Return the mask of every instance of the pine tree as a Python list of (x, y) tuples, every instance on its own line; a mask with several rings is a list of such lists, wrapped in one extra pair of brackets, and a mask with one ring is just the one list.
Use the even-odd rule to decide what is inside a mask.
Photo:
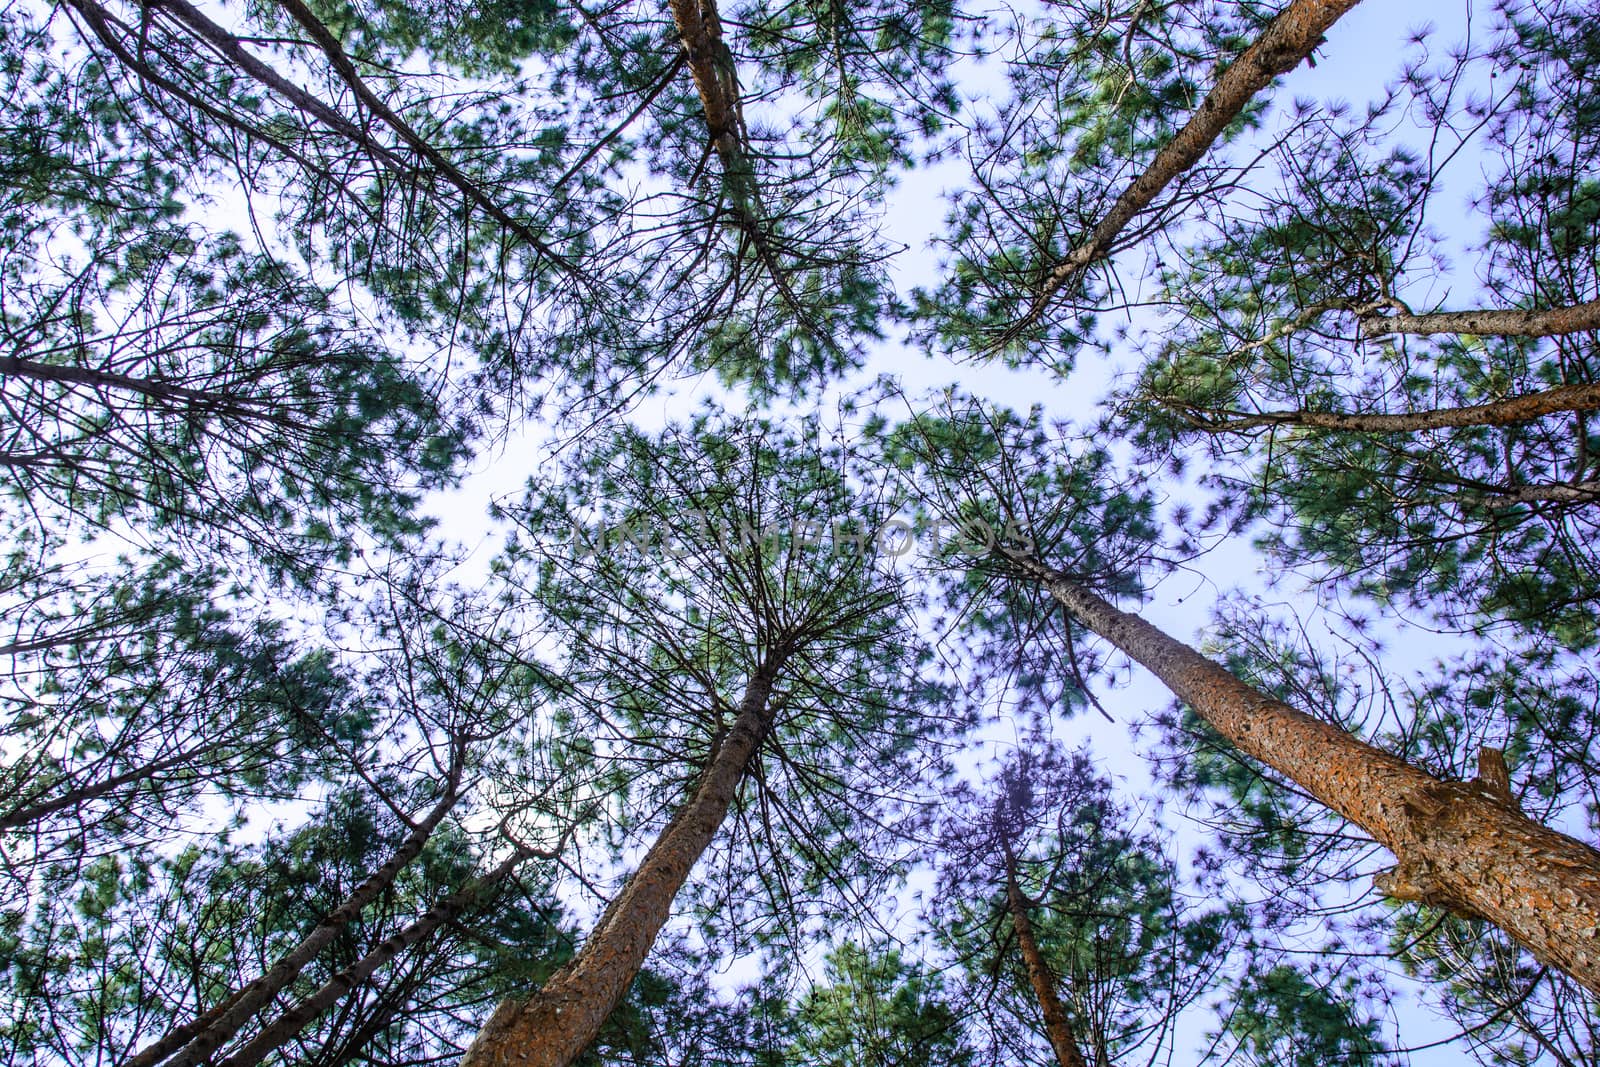
[(827, 954), (822, 981), (807, 991), (793, 1008), (795, 1038), (785, 1062), (796, 1067), (967, 1067), (975, 1062), (974, 1051), (968, 1044), (944, 982), (887, 945), (844, 942)]
[(1245, 916), (1240, 907), (1203, 908), (1190, 901), (1196, 887), (1184, 886), (1163, 841), (1135, 827), (1132, 813), (1113, 799), (1112, 788), (1083, 749), (1070, 753), (1044, 740), (1031, 741), (1008, 757), (980, 791), (960, 790), (943, 822), (939, 853), (945, 857), (933, 919), (941, 937), (959, 956), (971, 1002), (994, 1005), (989, 1022), (996, 1045), (1013, 1052), (1037, 1041), (1015, 1036), (1016, 1025), (1043, 1035), (1058, 1067), (1126, 1062), (1167, 1043), (1179, 1014), (1214, 990), (1225, 974), (1226, 946), (1243, 940)]
[(791, 425), (708, 412), (654, 436), (624, 426), (574, 449), (561, 481), (534, 486), (512, 516), (520, 528), (502, 567), (509, 594), (540, 610), (563, 640), (558, 729), (574, 738), (605, 776), (591, 785), (627, 827), (658, 827), (653, 841), (570, 962), (528, 997), (503, 1003), (466, 1059), (469, 1064), (570, 1063), (588, 1045), (643, 964), (691, 873), (718, 841), (718, 930), (728, 937), (736, 921), (795, 929), (809, 897), (849, 901), (856, 867), (869, 866), (883, 803), (908, 788), (910, 771), (936, 757), (941, 718), (928, 703), (939, 694), (919, 671), (926, 652), (909, 623), (909, 594), (876, 540), (894, 510), (884, 486), (852, 479), (863, 472), (813, 418)]
[[(1118, 609), (1094, 588), (1116, 581), (1116, 575), (1081, 563), (1100, 551), (1080, 514), (1096, 500), (1043, 498), (1038, 490), (1068, 480), (1050, 454), (1028, 451), (1038, 436), (1015, 417), (953, 403), (897, 430), (891, 442), (932, 474), (950, 478), (940, 503), (951, 520), (967, 511), (994, 514), (1006, 525), (1027, 530), (1027, 542), (1001, 542), (976, 565), (980, 575), (1016, 582), (1046, 595), (1077, 624), (1150, 671), (1222, 738), (1246, 755), (1272, 768), (1394, 853), (1400, 864), (1378, 878), (1378, 887), (1392, 898), (1430, 903), (1497, 924), (1540, 958), (1594, 991), (1600, 982), (1591, 930), (1600, 916), (1600, 851), (1528, 818), (1516, 803), (1501, 751), (1485, 747), (1472, 780), (1447, 782), (1339, 727), (1256, 690), (1220, 666), (1138, 616)], [(1102, 489), (1107, 512), (1131, 506)], [(1096, 455), (1089, 453), (1086, 477), (1095, 479)]]
[[(1600, 863), (1582, 828), (1595, 821), (1596, 518), (1600, 33), (1583, 4), (1498, 0), (1450, 50), (1419, 30), (1394, 81), (1355, 105), (1304, 98), (1311, 66), (1352, 64), (1343, 31), (1380, 9), (1346, 0), (1059, 1), (1000, 14), (941, 0), (844, 6), (812, 0), (579, 4), (278, 0), (221, 8), (180, 0), (30, 0), (0, 11), (0, 810), (1, 1059), (146, 1067), (454, 1060), (564, 1063), (960, 1063), (1037, 1012), (1060, 1062), (1111, 1060), (1144, 1040), (1161, 1047), (1185, 990), (1224, 981), (1216, 1049), (1249, 1062), (1384, 1061), (1378, 1004), (1403, 985), (1445, 1012), (1487, 1062), (1592, 1060)], [(1327, 960), (1309, 964), (1254, 936), (1223, 944), (1232, 913), (1177, 917), (1157, 811), (1134, 817), (1085, 769), (1076, 794), (1035, 767), (965, 813), (943, 848), (913, 849), (914, 814), (947, 784), (949, 746), (992, 699), (1041, 736), (1090, 707), (1134, 662), (1168, 683), (1177, 704), (1157, 714), (1159, 775), (1211, 818), (1199, 875), (1262, 888), (1252, 922), (1292, 924)], [(896, 426), (900, 385), (828, 422), (776, 412), (834, 389), (900, 327), (948, 363), (1001, 361), (1059, 382), (1027, 416), (947, 399)], [(458, 589), (424, 503), (507, 440), (553, 435), (525, 498), (496, 515), (519, 532), (477, 590)], [(1145, 602), (1168, 574), (1251, 538), (1299, 606), (1331, 603), (1340, 655), (1323, 657), (1308, 622), (1224, 597), (1203, 639), (1163, 633)], [(931, 280), (907, 292), (881, 217), (904, 173), (925, 163), (961, 163)], [(905, 873), (924, 859), (975, 892), (929, 951), (838, 938), (843, 918), (870, 929)], [(652, 434), (628, 422), (681, 375), (712, 377), (751, 413), (708, 412)], [(732, 992), (714, 969), (741, 960), (788, 976), (837, 945), (813, 988)], [(1135, 360), (1090, 430), (1059, 422), (1104, 357)], [(984, 1035), (939, 975), (946, 950), (989, 967)], [(1447, 633), (1425, 666), (1367, 634)]]
[[(1386, 100), (1366, 114), (1306, 114), (1272, 151), (1283, 177), (1256, 211), (1217, 214), (1182, 251), (1189, 268), (1162, 273), (1162, 301), (1174, 309), (1128, 400), (1152, 455), (1188, 455), (1170, 444), (1198, 438), (1220, 501), (1229, 512), (1269, 519), (1274, 554), (1331, 582), (1433, 617), (1449, 627), (1530, 630), (1578, 650), (1595, 641), (1593, 549), (1596, 269), (1590, 245), (1600, 187), (1590, 165), (1600, 132), (1591, 102), (1600, 52), (1592, 22), (1575, 10), (1508, 4), (1499, 6), (1486, 41), (1438, 63), (1416, 62)], [(1464, 243), (1487, 290), (1481, 306), (1440, 310), (1424, 285), (1429, 272)], [(1472, 147), (1481, 144), (1484, 174), (1473, 190), (1473, 214), (1449, 232), (1438, 229), (1439, 199)], [(1410, 112), (1458, 150), (1429, 153), (1388, 130)], [(1493, 88), (1482, 100), (1462, 86), (1476, 77)]]
[[(84, 645), (86, 690), (62, 689), (62, 706), (17, 723), (44, 737), (43, 749), (15, 773), (37, 793), (21, 792), (6, 833), (13, 887), (7, 901), (8, 999), (12, 1009), (36, 1020), (6, 1034), (11, 1056), (150, 1065), (224, 1062), (244, 1067), (287, 1045), (306, 1042), (331, 1054), (346, 1044), (415, 1040), (419, 1027), (456, 1028), (450, 1005), (563, 947), (549, 921), (510, 925), (504, 952), (486, 953), (461, 932), (513, 900), (515, 880), (558, 852), (559, 841), (529, 840), (519, 824), (537, 810), (558, 835), (565, 809), (551, 782), (525, 775), (514, 808), (495, 813), (509, 789), (484, 798), (480, 777), (502, 778), (516, 747), (497, 741), (523, 714), (537, 678), (529, 668), (395, 589), (374, 604), (367, 631), (375, 645), (348, 659), (329, 646), (291, 656), (284, 628), (241, 633), (227, 617), (156, 586), (157, 624), (139, 645), (117, 636)], [(150, 744), (182, 745), (188, 737), (215, 740), (205, 752), (149, 753)], [(275, 808), (281, 815), (260, 841), (250, 824)], [(120, 681), (109, 691), (92, 689), (106, 676)], [(53, 756), (58, 769), (42, 773), (42, 756)], [(72, 677), (69, 663), (53, 666), (57, 677)]]

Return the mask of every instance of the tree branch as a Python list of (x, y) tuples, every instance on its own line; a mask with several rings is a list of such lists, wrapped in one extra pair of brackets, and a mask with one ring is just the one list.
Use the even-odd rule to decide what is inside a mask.
[(415, 922), (386, 939), (360, 959), (327, 980), (319, 989), (296, 1004), (222, 1063), (222, 1067), (253, 1067), (295, 1037), (308, 1025), (404, 950), (419, 943), (476, 904), (481, 896), (511, 875), (530, 856), (526, 850), (516, 849), (492, 871), (466, 885), (434, 906)]
[(1224, 71), (1193, 116), (1158, 153), (1143, 173), (1121, 194), (1087, 238), (1052, 268), (1023, 317), (1006, 329), (994, 348), (1004, 347), (1041, 318), (1056, 295), (1093, 264), (1111, 254), (1116, 238), (1165, 188), (1198, 162), (1256, 95), (1278, 77), (1295, 69), (1324, 39), (1324, 33), (1360, 0), (1295, 0), (1272, 21), (1255, 43)]
[[(515, 218), (392, 110), (363, 82), (335, 37), (308, 9), (293, 0), (279, 0), (284, 8), (306, 29), (359, 100), (417, 154), (469, 200), (566, 273), (579, 277), (576, 266), (549, 247), (527, 224)], [(151, 7), (165, 10), (224, 57), (261, 83), (343, 136), (364, 147), (401, 174), (409, 170), (396, 154), (338, 111), (292, 83), (242, 46), (242, 42), (186, 0), (152, 0)]]
[(1579, 304), (1545, 309), (1509, 310), (1484, 309), (1423, 314), (1369, 315), (1359, 319), (1362, 337), (1372, 339), (1393, 334), (1413, 334), (1418, 335), (1455, 334), (1534, 338), (1600, 330), (1600, 299)]
[(1171, 398), (1152, 398), (1195, 428), (1210, 433), (1228, 433), (1275, 426), (1294, 426), (1325, 430), (1370, 433), (1404, 433), (1456, 427), (1501, 426), (1530, 421), (1556, 413), (1600, 409), (1600, 383), (1585, 383), (1560, 386), (1486, 403), (1403, 413), (1354, 413), (1302, 410), (1254, 412), (1224, 409), (1208, 409)]
[(392, 885), (401, 870), (420, 854), (436, 827), (459, 800), (465, 750), (458, 749), (446, 780), (443, 794), (426, 816), (408, 833), (394, 853), (294, 948), (257, 979), (228, 996), (214, 1008), (177, 1027), (132, 1057), (125, 1067), (151, 1067), (164, 1062), (170, 1067), (189, 1067), (209, 1060), (252, 1018), (268, 1006), (335, 937), (375, 899)]

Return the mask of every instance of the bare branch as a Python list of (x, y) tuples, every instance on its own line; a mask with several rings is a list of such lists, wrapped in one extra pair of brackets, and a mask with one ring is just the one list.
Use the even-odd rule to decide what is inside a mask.
[(1368, 433), (1404, 433), (1456, 427), (1501, 426), (1530, 421), (1556, 413), (1600, 409), (1600, 382), (1560, 386), (1486, 403), (1406, 413), (1355, 413), (1301, 410), (1254, 412), (1225, 409), (1208, 409), (1173, 398), (1154, 398), (1155, 402), (1178, 415), (1195, 428), (1211, 433), (1229, 433), (1276, 426), (1294, 426), (1314, 429)]
[(1435, 335), (1446, 334), (1537, 338), (1600, 330), (1600, 298), (1586, 303), (1547, 309), (1507, 310), (1485, 309), (1424, 314), (1374, 315), (1360, 318), (1362, 337), (1371, 339), (1393, 334)]

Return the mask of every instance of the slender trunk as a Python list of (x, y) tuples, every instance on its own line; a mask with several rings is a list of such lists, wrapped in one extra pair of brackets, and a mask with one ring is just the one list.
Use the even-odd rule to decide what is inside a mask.
[[(150, 4), (151, 9), (167, 14), (236, 67), (268, 89), (277, 93), (293, 106), (315, 117), (330, 128), (382, 158), (397, 171), (403, 171), (405, 164), (399, 156), (367, 135), (362, 129), (339, 112), (279, 73), (244, 47), (242, 42), (203, 14), (186, 0), (162, 0), (159, 4)], [(74, 7), (94, 9), (105, 15), (95, 0), (70, 0)]]
[(1296, 410), (1260, 412), (1207, 410), (1171, 401), (1157, 400), (1179, 414), (1196, 427), (1216, 434), (1274, 426), (1299, 426), (1323, 430), (1380, 433), (1403, 433), (1445, 428), (1512, 425), (1559, 413), (1600, 409), (1600, 383), (1582, 383), (1561, 386), (1486, 403), (1399, 414), (1371, 414)]
[(1547, 309), (1505, 310), (1487, 309), (1423, 314), (1373, 315), (1360, 320), (1363, 337), (1373, 338), (1396, 333), (1425, 335), (1444, 334), (1466, 334), (1481, 336), (1546, 337), (1600, 329), (1600, 299), (1580, 304)]
[(452, 769), (444, 795), (406, 837), (389, 859), (319, 923), (299, 944), (254, 981), (221, 999), (215, 1006), (174, 1029), (130, 1058), (123, 1067), (190, 1067), (207, 1061), (265, 1007), (369, 904), (391, 885), (401, 870), (421, 852), (435, 828), (457, 801), (461, 770), (459, 764)]
[(1600, 851), (1525, 817), (1512, 796), (1499, 752), (1483, 750), (1479, 777), (1471, 782), (1445, 782), (1341, 730), (1251, 688), (1217, 664), (1138, 617), (1121, 611), (1065, 574), (1029, 558), (1007, 552), (1013, 564), (1041, 584), (1081, 623), (1154, 673), (1181, 700), (1241, 751), (1283, 774), (1394, 853), (1399, 866), (1377, 877), (1377, 888), (1395, 899), (1420, 901), (1497, 924), (1542, 961), (1565, 971), (1591, 992), (1600, 995)]
[(723, 39), (720, 21), (715, 5), (695, 0), (669, 0), (669, 5), (703, 109), (708, 133), (725, 164), (737, 170), (745, 165), (742, 155), (740, 105), (731, 56)]
[(579, 953), (526, 1002), (503, 1001), (461, 1061), (461, 1067), (567, 1067), (591, 1044), (641, 968), (693, 866), (715, 836), (771, 724), (770, 692), (782, 660), (780, 656), (753, 675), (734, 721), (708, 763), (691, 797), (672, 817), (621, 892), (601, 917)]
[(724, 39), (715, 0), (670, 0), (669, 5), (690, 72), (702, 105), (708, 136), (721, 164), (732, 213), (743, 235), (748, 239), (782, 299), (811, 331), (826, 341), (827, 331), (820, 328), (794, 289), (778, 249), (774, 245), (748, 147), (748, 135), (736, 73), (736, 63)]
[(1045, 1025), (1046, 1034), (1060, 1067), (1087, 1067), (1065, 1011), (1057, 993), (1053, 974), (1037, 945), (1030, 918), (1030, 903), (1021, 890), (1016, 877), (1016, 865), (1009, 841), (1003, 841), (1007, 886), (1007, 906), (1024, 960), (1030, 983), (1039, 1002)]
[[(300, 0), (279, 0), (279, 4), (307, 33), (322, 51), (338, 75), (362, 105), (389, 127), (409, 148), (426, 161), (467, 199), (569, 275), (577, 273), (575, 265), (555, 252), (528, 224), (512, 216), (494, 197), (461, 171), (442, 153), (395, 112), (364, 81), (336, 35), (319, 19), (314, 11)], [(185, 21), (192, 25), (211, 24), (184, 0), (160, 0), (184, 12)]]
[(472, 907), (482, 895), (510, 876), (533, 852), (519, 848), (483, 877), (472, 882), (435, 905), (415, 922), (383, 941), (359, 960), (329, 979), (316, 991), (286, 1011), (222, 1063), (220, 1067), (254, 1067), (285, 1044), (297, 1037), (304, 1028), (347, 996), (356, 987), (406, 949), (419, 943)]
[(1258, 93), (1278, 77), (1293, 70), (1323, 41), (1325, 32), (1360, 0), (1294, 0), (1276, 16), (1254, 43), (1222, 73), (1200, 107), (1115, 202), (1086, 238), (1053, 268), (1021, 321), (1006, 332), (1013, 337), (1041, 316), (1056, 294), (1089, 266), (1112, 253), (1115, 239), (1166, 187), (1195, 165)]

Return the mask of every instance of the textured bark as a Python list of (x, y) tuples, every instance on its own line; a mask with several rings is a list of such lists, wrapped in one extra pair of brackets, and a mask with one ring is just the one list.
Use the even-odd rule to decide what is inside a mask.
[(724, 186), (732, 218), (750, 243), (784, 302), (818, 339), (831, 346), (827, 331), (817, 324), (792, 286), (779, 249), (774, 245), (750, 153), (735, 60), (724, 39), (715, 0), (670, 0), (669, 5), (696, 91), (701, 101), (708, 137), (722, 167)]
[(1297, 410), (1257, 412), (1205, 409), (1174, 401), (1158, 400), (1198, 428), (1214, 433), (1239, 431), (1272, 426), (1296, 426), (1326, 430), (1377, 433), (1403, 433), (1445, 428), (1512, 425), (1559, 413), (1600, 409), (1600, 383), (1569, 384), (1486, 403), (1398, 414), (1328, 412)]
[(1376, 315), (1360, 320), (1363, 337), (1373, 338), (1396, 333), (1423, 335), (1448, 334), (1464, 334), (1481, 336), (1545, 337), (1600, 330), (1600, 299), (1585, 303), (1549, 309), (1517, 310), (1474, 310), (1425, 314)]
[(1271, 22), (1254, 44), (1223, 72), (1194, 115), (1157, 154), (1145, 171), (1125, 190), (1087, 237), (1053, 268), (1021, 321), (1007, 333), (1012, 336), (1039, 319), (1055, 295), (1090, 265), (1112, 253), (1115, 239), (1166, 187), (1198, 162), (1225, 130), (1260, 91), (1304, 61), (1323, 40), (1325, 32), (1360, 0), (1294, 0)]
[(1008, 842), (1004, 846), (1004, 861), (1006, 866), (1007, 904), (1031, 985), (1041, 1008), (1047, 1036), (1060, 1067), (1087, 1067), (1063, 1006), (1057, 993), (1054, 976), (1039, 948), (1031, 924), (1030, 903), (1017, 882), (1015, 860)]
[(1563, 503), (1585, 503), (1600, 500), (1600, 480), (1577, 483), (1546, 483), (1509, 488), (1497, 494), (1476, 498), (1488, 507), (1495, 508), (1512, 507), (1520, 504), (1546, 502)]
[(131, 1057), (123, 1067), (190, 1067), (207, 1061), (277, 996), (361, 911), (391, 885), (401, 870), (420, 854), (435, 828), (457, 802), (461, 769), (459, 763), (451, 772), (444, 795), (412, 829), (388, 859), (317, 925), (299, 944), (254, 981), (229, 994), (210, 1009), (175, 1028)]
[(491, 871), (435, 905), (414, 923), (386, 939), (355, 963), (332, 977), (316, 991), (287, 1010), (219, 1066), (224, 1067), (253, 1067), (294, 1038), (309, 1024), (344, 998), (356, 987), (405, 950), (419, 943), (472, 907), (485, 894), (507, 878), (535, 852), (519, 848)]
[(708, 132), (725, 165), (742, 166), (743, 124), (731, 56), (722, 36), (721, 24), (715, 5), (709, 0), (671, 0), (669, 5), (703, 109)]
[(567, 1067), (591, 1044), (641, 968), (694, 864), (713, 840), (732, 804), (738, 785), (755, 759), (771, 724), (770, 693), (783, 660), (780, 655), (761, 667), (750, 681), (736, 717), (710, 759), (691, 797), (672, 817), (616, 899), (609, 906), (577, 955), (526, 1002), (503, 1001), (467, 1052), (460, 1067)]
[(1600, 851), (1529, 819), (1518, 809), (1498, 771), (1471, 782), (1445, 782), (1339, 729), (1257, 691), (1215, 663), (1136, 616), (1121, 611), (1063, 573), (1013, 553), (1011, 562), (1047, 588), (1075, 619), (1151, 671), (1220, 734), (1247, 755), (1277, 770), (1395, 854), (1399, 865), (1378, 880), (1378, 888), (1401, 899), (1416, 900), (1494, 922), (1544, 962), (1569, 974), (1592, 993), (1600, 994)]

